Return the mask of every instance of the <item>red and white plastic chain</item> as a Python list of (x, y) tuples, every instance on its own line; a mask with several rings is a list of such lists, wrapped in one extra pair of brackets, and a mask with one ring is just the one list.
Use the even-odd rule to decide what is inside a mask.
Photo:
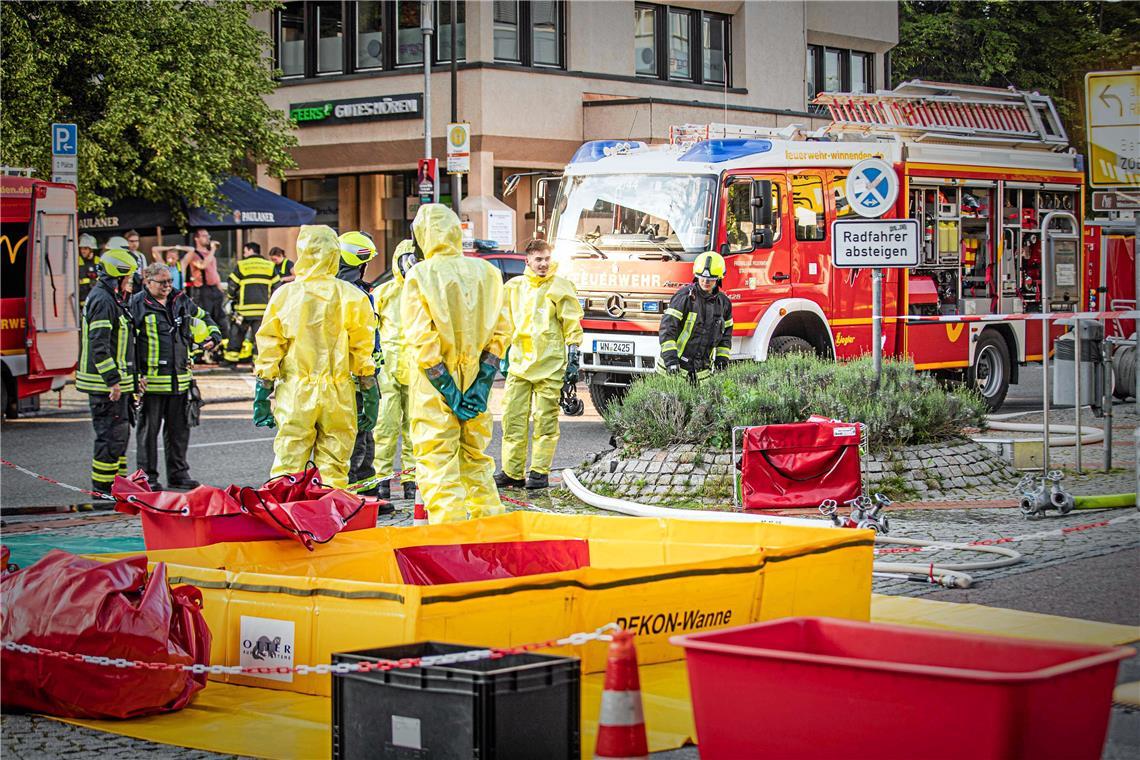
[(359, 482), (351, 484), (343, 490), (353, 492), (368, 488), (390, 479), (401, 476), (415, 473), (415, 469), (413, 468), (393, 472), (387, 475), (381, 476), (374, 476)]
[(112, 499), (110, 495), (82, 488), (62, 482), (35, 472), (4, 459), (0, 458), (0, 464), (6, 466), (43, 481), (70, 490), (97, 498), (102, 499)]
[(591, 632), (578, 632), (566, 637), (505, 648), (489, 648), (415, 658), (352, 663), (326, 663), (315, 665), (269, 666), (235, 666), (146, 662), (121, 658), (77, 654), (6, 641), (1, 646), (8, 651), (91, 665), (121, 669), (142, 669), (164, 671), (186, 671), (194, 674), (241, 675), (295, 674), (300, 675), (381, 671), (445, 665), (489, 659), (500, 659), (508, 655), (563, 646), (580, 646), (593, 641), (609, 641), (613, 639), (609, 632), (621, 630), (616, 623), (608, 623)]

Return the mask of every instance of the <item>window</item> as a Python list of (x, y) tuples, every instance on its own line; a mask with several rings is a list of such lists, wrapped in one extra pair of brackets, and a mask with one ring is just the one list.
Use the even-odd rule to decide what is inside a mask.
[(343, 29), (342, 4), (338, 2), (317, 2), (316, 7), (316, 23), (318, 31), (317, 44), (317, 74), (342, 73), (344, 69), (343, 54)]
[(287, 2), (277, 15), (277, 66), (282, 72), (283, 77), (303, 76), (305, 72), (305, 10), (303, 2)]
[(704, 14), (702, 20), (703, 80), (707, 83), (724, 84), (726, 81), (728, 41), (728, 18), (711, 14)]
[(801, 175), (792, 175), (792, 197), (796, 237), (796, 241), (820, 241), (826, 239), (825, 201), (823, 177), (815, 174), (805, 174)]
[(874, 54), (872, 53), (810, 45), (807, 52), (806, 75), (808, 103), (821, 92), (846, 92), (857, 93), (874, 91)]
[(383, 0), (360, 0), (356, 4), (356, 66), (358, 70), (382, 68), (384, 63), (383, 26)]
[(516, 0), (496, 0), (493, 4), (493, 23), (494, 59), (498, 61), (515, 62), (521, 62), (519, 39), (519, 8), (520, 2)]
[[(752, 177), (735, 177), (727, 189), (726, 215), (725, 219), (726, 235), (730, 253), (739, 253), (753, 250), (752, 235), (753, 229), (751, 205), (752, 193)], [(779, 240), (781, 228), (781, 199), (780, 182), (772, 181), (772, 197), (773, 219), (772, 238), (773, 242)]]
[(637, 75), (652, 76), (659, 76), (657, 61), (656, 40), (656, 9), (651, 7), (636, 7), (635, 12), (635, 45), (636, 71)]
[(557, 0), (511, 0), (505, 1), (495, 0), (493, 10), (494, 57), (496, 61), (543, 67), (561, 67), (563, 63), (563, 3)]
[(465, 45), (466, 41), (465, 26), (465, 4), (457, 2), (457, 19), (455, 25), (451, 21), (451, 4), (449, 0), (441, 0), (437, 3), (436, 26), (436, 35), (437, 46), (436, 60), (442, 62), (449, 62), (452, 56), (451, 47), (451, 41), (453, 36), (457, 39), (456, 60), (465, 60)]
[(635, 6), (635, 37), (634, 41), (635, 73), (640, 76), (708, 84), (727, 85), (730, 71), (730, 16), (668, 6), (640, 4)]
[(688, 11), (669, 10), (669, 79), (692, 80), (691, 63), (691, 37), (692, 13)]
[[(423, 65), (423, 37), (420, 27), (420, 0), (306, 0), (287, 2), (275, 12), (274, 35), (276, 62), (283, 78), (312, 77)], [(439, 64), (450, 61), (452, 37), (451, 0), (437, 0), (434, 7), (435, 28), (433, 62)], [(465, 3), (461, 0), (458, 4), (454, 32), (458, 60), (464, 59), (466, 44)]]

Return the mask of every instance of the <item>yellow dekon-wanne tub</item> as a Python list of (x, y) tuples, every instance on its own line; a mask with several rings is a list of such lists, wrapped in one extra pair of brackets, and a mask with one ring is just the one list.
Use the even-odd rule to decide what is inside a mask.
[[(616, 621), (637, 634), (638, 657), (643, 665), (681, 659), (684, 652), (668, 643), (669, 635), (794, 615), (824, 615), (860, 620), (869, 618), (873, 532), (757, 523), (721, 523), (659, 519), (517, 512), (463, 523), (413, 528), (381, 528), (345, 533), (310, 553), (294, 541), (261, 541), (148, 552), (149, 560), (167, 562), (171, 583), (196, 585), (204, 595), (204, 613), (213, 635), (213, 664), (269, 666), (328, 663), (333, 652), (432, 640), (486, 647), (503, 647), (558, 638)], [(562, 572), (436, 585), (405, 584), (395, 552), (406, 547), (497, 542), (549, 541), (579, 539), (588, 542), (589, 566)], [(262, 677), (224, 676), (227, 682), (327, 695), (331, 684), (328, 675), (275, 675)], [(561, 651), (583, 657), (583, 673), (604, 671), (606, 648), (595, 644)]]

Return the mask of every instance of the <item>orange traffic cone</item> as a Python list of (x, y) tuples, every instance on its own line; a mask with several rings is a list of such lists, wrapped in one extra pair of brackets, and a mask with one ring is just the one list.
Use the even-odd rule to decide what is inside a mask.
[(604, 688), (602, 696), (594, 760), (648, 758), (647, 740), (633, 633), (623, 630), (614, 634), (609, 649)]
[(413, 526), (424, 526), (428, 524), (428, 516), (423, 502), (422, 489), (417, 489), (414, 500)]

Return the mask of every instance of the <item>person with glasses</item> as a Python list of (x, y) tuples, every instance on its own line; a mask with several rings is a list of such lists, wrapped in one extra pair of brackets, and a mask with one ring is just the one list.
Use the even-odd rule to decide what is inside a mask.
[(145, 472), (152, 490), (161, 490), (158, 474), (157, 447), (159, 431), (163, 433), (168, 488), (184, 490), (200, 485), (190, 477), (187, 455), (190, 431), (189, 410), (192, 381), (189, 358), (192, 345), (199, 342), (208, 350), (220, 344), (222, 332), (207, 312), (194, 303), (184, 291), (173, 290), (171, 275), (166, 263), (152, 263), (143, 270), (143, 289), (131, 297), (128, 308), (136, 334), (136, 365), (146, 380), (137, 431), (137, 466)]

